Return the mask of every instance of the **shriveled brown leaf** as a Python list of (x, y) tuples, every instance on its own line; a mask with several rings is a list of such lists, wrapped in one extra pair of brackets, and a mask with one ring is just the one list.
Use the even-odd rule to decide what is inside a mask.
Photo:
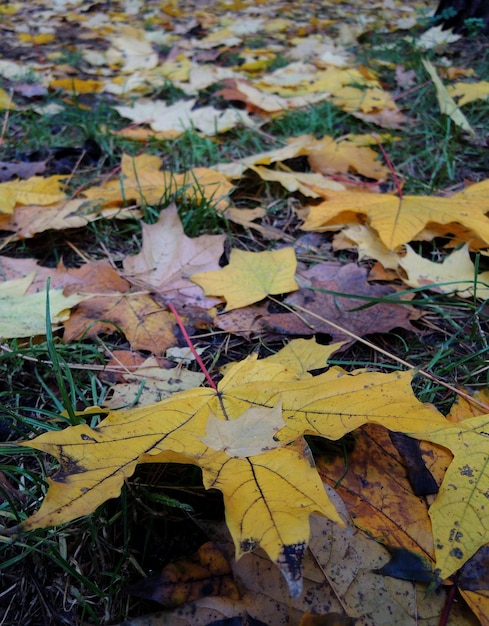
[(156, 355), (164, 354), (167, 348), (177, 344), (177, 340), (174, 334), (175, 319), (172, 314), (164, 310), (147, 293), (119, 293), (91, 298), (76, 309), (65, 326), (65, 341), (69, 342), (77, 340), (83, 337), (93, 337), (105, 333), (112, 333), (118, 330), (122, 330), (133, 349), (140, 350), (147, 350)]
[[(366, 305), (370, 299), (384, 298), (395, 294), (395, 290), (389, 286), (367, 284), (367, 270), (355, 264), (343, 266), (330, 262), (324, 262), (298, 274), (302, 289), (286, 298), (286, 302), (291, 305), (298, 305), (360, 336), (381, 332), (387, 332), (395, 328), (405, 328), (409, 330), (415, 330), (410, 321), (411, 311), (410, 305), (391, 302), (381, 302), (368, 307), (355, 310)], [(330, 334), (333, 341), (345, 341), (351, 344), (353, 338), (300, 310), (300, 317), (292, 313), (268, 313), (255, 307), (248, 310), (233, 311), (218, 317), (218, 326), (231, 332), (259, 334), (282, 334), (307, 336), (318, 333)]]

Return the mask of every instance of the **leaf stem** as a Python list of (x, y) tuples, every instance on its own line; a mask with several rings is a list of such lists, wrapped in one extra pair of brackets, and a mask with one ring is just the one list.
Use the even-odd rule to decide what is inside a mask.
[(210, 386), (217, 392), (217, 387), (215, 383), (212, 379), (203, 361), (195, 348), (179, 314), (174, 306), (171, 302), (166, 302), (167, 306), (175, 317), (177, 323), (184, 337), (186, 342), (195, 358), (198, 364), (205, 376)]
[(376, 142), (383, 155), (387, 165), (393, 177), (400, 200), (403, 196), (402, 187), (400, 181), (396, 173), (393, 165), (385, 149), (379, 139), (376, 133), (372, 133), (372, 136)]

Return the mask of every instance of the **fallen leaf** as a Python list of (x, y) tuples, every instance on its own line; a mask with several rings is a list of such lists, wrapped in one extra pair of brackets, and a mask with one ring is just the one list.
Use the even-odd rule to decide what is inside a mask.
[(208, 168), (196, 168), (182, 174), (161, 171), (161, 159), (156, 156), (145, 154), (134, 157), (124, 154), (121, 161), (121, 179), (107, 181), (103, 186), (89, 188), (83, 191), (83, 195), (93, 202), (97, 201), (104, 207), (117, 206), (121, 207), (131, 203), (147, 205), (160, 205), (181, 190), (197, 204), (201, 204), (205, 198), (219, 209), (224, 210), (229, 204), (228, 196), (233, 187), (226, 175)]
[(175, 303), (193, 303), (205, 308), (213, 307), (219, 300), (204, 297), (201, 287), (190, 280), (190, 276), (198, 272), (207, 272), (219, 269), (219, 260), (224, 250), (225, 235), (202, 235), (192, 239), (185, 235), (175, 204), (172, 204), (161, 212), (158, 220), (154, 225), (142, 224), (142, 245), (140, 254), (125, 257), (123, 263), (125, 275), (129, 281), (136, 285), (148, 288)]
[(276, 448), (281, 445), (274, 438), (275, 434), (285, 425), (282, 418), (282, 404), (280, 400), (273, 409), (264, 409), (257, 407), (251, 407), (235, 420), (226, 420), (218, 419), (214, 414), (210, 412), (207, 422), (206, 436), (201, 439), (204, 444), (217, 451), (225, 451), (228, 456), (242, 459), (248, 457), (255, 456)]
[(298, 191), (307, 197), (311, 197), (316, 198), (320, 196), (315, 189), (340, 191), (346, 188), (335, 180), (329, 179), (318, 173), (285, 171), (274, 170), (260, 166), (250, 165), (249, 168), (257, 174), (262, 180), (279, 183), (290, 192)]
[(10, 162), (0, 161), (0, 183), (8, 181), (15, 177), (18, 177), (22, 179), (28, 179), (36, 175), (44, 172), (46, 168), (46, 161), (30, 162)]
[(46, 308), (48, 297), (51, 314), (50, 323), (56, 328), (60, 322), (67, 320), (71, 314), (69, 310), (87, 298), (79, 295), (64, 296), (61, 290), (51, 289), (49, 293), (45, 290), (30, 294), (25, 294), (34, 278), (34, 272), (24, 278), (16, 279), (0, 283), (0, 337), (7, 338), (18, 338), (42, 336), (46, 334)]
[(137, 368), (125, 373), (121, 372), (121, 377), (124, 382), (120, 382), (112, 386), (103, 402), (102, 406), (112, 409), (117, 409), (135, 406), (143, 406), (157, 402), (169, 397), (175, 393), (200, 386), (206, 377), (200, 372), (194, 372), (182, 367), (162, 368), (155, 357), (151, 356), (140, 364)]
[(329, 97), (328, 93), (301, 95), (301, 96), (285, 98), (279, 95), (267, 93), (257, 88), (247, 81), (236, 79), (227, 79), (224, 84), (224, 88), (215, 94), (229, 100), (246, 102), (248, 109), (252, 112), (256, 110), (270, 114), (289, 110), (294, 108), (305, 107), (323, 100)]
[(134, 350), (147, 350), (155, 355), (164, 354), (167, 348), (176, 344), (177, 340), (174, 333), (175, 320), (173, 315), (165, 310), (146, 293), (108, 293), (87, 300), (81, 305), (77, 309), (65, 326), (65, 341), (72, 342), (81, 338), (90, 338), (105, 333), (109, 334), (121, 330)]
[[(300, 595), (302, 587), (302, 561), (309, 537), (309, 515), (316, 511), (341, 524), (341, 519), (325, 493), (302, 433), (311, 432), (335, 439), (369, 421), (418, 434), (446, 427), (447, 421), (430, 406), (420, 404), (414, 396), (410, 385), (412, 374), (408, 372), (389, 374), (365, 373), (348, 374), (335, 367), (313, 378), (295, 372), (279, 363), (250, 358), (229, 368), (219, 385), (219, 393), (204, 388), (185, 391), (154, 405), (123, 411), (111, 412), (94, 430), (85, 424), (41, 435), (27, 445), (60, 457), (61, 472), (49, 481), (50, 487), (40, 510), (11, 532), (61, 523), (88, 513), (107, 499), (118, 495), (124, 479), (132, 474), (138, 462), (177, 462), (198, 464), (202, 469), (205, 488), (217, 488), (223, 492), (226, 511), (226, 521), (234, 540), (237, 557), (261, 547), (278, 566), (286, 579), (292, 598)], [(224, 451), (217, 451), (203, 444), (210, 412), (222, 420), (236, 419), (252, 406), (273, 410), (281, 397), (285, 425), (276, 435), (284, 446), (245, 458), (233, 458)]]
[(89, 223), (104, 218), (116, 218), (123, 219), (139, 217), (138, 213), (135, 209), (107, 208), (100, 209), (100, 202), (80, 199), (60, 201), (44, 207), (35, 205), (27, 206), (17, 206), (11, 215), (0, 215), (0, 224), (2, 229), (15, 232), (15, 238), (29, 238), (47, 230), (60, 230), (85, 227)]
[(460, 98), (457, 105), (462, 106), (479, 99), (487, 99), (489, 96), (489, 81), (480, 81), (473, 83), (469, 83), (459, 82), (446, 88), (452, 98)]
[(324, 481), (335, 489), (346, 505), (355, 525), (386, 546), (406, 549), (434, 564), (434, 549), (427, 503), (425, 499), (414, 495), (412, 486), (409, 481), (405, 463), (390, 440), (389, 433), (385, 428), (375, 425), (366, 425), (356, 431), (351, 441), (345, 442), (343, 449), (339, 447), (337, 455), (330, 453), (319, 456), (318, 470)]
[(16, 205), (28, 205), (32, 204), (42, 206), (51, 205), (67, 197), (61, 189), (61, 185), (62, 176), (53, 176), (45, 178), (39, 176), (35, 176), (26, 180), (19, 180), (0, 183), (0, 204), (2, 213), (12, 213)]
[(410, 287), (419, 287), (426, 286), (435, 291), (450, 294), (456, 293), (461, 298), (471, 298), (476, 297), (482, 299), (489, 299), (489, 271), (476, 275), (475, 265), (470, 258), (468, 243), (445, 257), (441, 263), (436, 263), (424, 258), (416, 253), (410, 246), (405, 244), (406, 255), (399, 258), (399, 265), (407, 272), (407, 279), (403, 279)]
[(238, 600), (240, 596), (237, 586), (233, 579), (231, 567), (224, 554), (210, 541), (201, 546), (196, 554), (189, 558), (179, 560), (167, 565), (159, 572), (137, 583), (130, 586), (129, 591), (131, 595), (158, 602), (167, 608), (176, 607), (203, 597), (214, 596), (225, 597)]
[(352, 244), (356, 247), (358, 254), (359, 261), (366, 259), (374, 259), (380, 262), (385, 269), (389, 269), (396, 270), (399, 266), (399, 256), (393, 252), (389, 251), (372, 228), (367, 225), (361, 224), (353, 224), (346, 227), (334, 237), (333, 246), (333, 250), (347, 249), (351, 249)]
[[(302, 287), (299, 291), (287, 297), (286, 303), (292, 306), (297, 305), (301, 307), (299, 316), (292, 313), (276, 313), (268, 315), (262, 324), (268, 331), (296, 335), (309, 335), (319, 333), (324, 333), (331, 336), (333, 341), (344, 341), (351, 343), (351, 337), (315, 317), (308, 315), (307, 310), (359, 336), (375, 333), (388, 332), (397, 327), (414, 330), (409, 320), (411, 313), (409, 305), (400, 301), (396, 303), (392, 298), (396, 291), (388, 285), (370, 285), (367, 281), (367, 269), (352, 263), (342, 266), (332, 262), (323, 262), (297, 275), (301, 280)], [(366, 306), (371, 300), (375, 301), (370, 306)], [(375, 302), (380, 299), (385, 302)]]
[(324, 174), (339, 173), (347, 173), (351, 168), (363, 176), (377, 180), (384, 180), (387, 176), (388, 171), (386, 167), (380, 163), (377, 153), (367, 146), (360, 145), (355, 141), (347, 139), (340, 141), (335, 141), (331, 136), (310, 143), (306, 150), (309, 163), (313, 171)]
[(413, 433), (411, 435), (447, 448), (454, 454), (453, 460), (447, 470), (437, 496), (429, 511), (432, 523), (437, 568), (441, 578), (447, 578), (462, 567), (483, 545), (489, 542), (489, 527), (485, 512), (489, 489), (489, 474), (487, 470), (487, 434), (489, 419), (488, 414), (463, 420), (458, 424), (452, 424), (450, 429), (427, 432), (421, 437)]
[(434, 67), (430, 61), (423, 59), (422, 61), (426, 70), (429, 74), (436, 88), (438, 102), (440, 107), (440, 111), (450, 117), (455, 124), (471, 134), (474, 135), (475, 133), (467, 119), (453, 99), (438, 76)]
[(380, 194), (359, 192), (355, 193), (346, 191), (330, 191), (323, 193), (327, 200), (316, 206), (309, 207), (309, 213), (301, 229), (309, 231), (326, 231), (331, 220), (338, 220), (345, 213), (355, 213), (367, 216), (371, 227), (377, 231), (381, 240), (388, 250), (394, 251), (400, 246), (415, 239), (431, 221), (436, 224), (449, 224), (456, 222), (462, 224), (489, 244), (489, 219), (485, 216), (489, 209), (489, 181), (485, 180), (447, 198), (422, 196), (405, 196), (401, 199), (391, 194)]
[(482, 626), (489, 626), (489, 582), (488, 578), (489, 564), (489, 546), (486, 545), (479, 550), (464, 566), (461, 570), (457, 583), (460, 593), (480, 622)]
[(181, 134), (187, 130), (196, 129), (209, 136), (227, 131), (239, 125), (245, 126), (250, 128), (257, 127), (258, 123), (253, 120), (246, 111), (230, 108), (220, 110), (210, 106), (195, 108), (197, 100), (180, 101), (171, 105), (162, 100), (146, 100), (141, 99), (132, 106), (114, 106), (121, 116), (128, 118), (139, 124), (143, 123), (148, 124), (155, 131), (176, 131)]
[(147, 31), (131, 26), (119, 25), (116, 33), (109, 36), (112, 45), (107, 51), (107, 60), (109, 64), (118, 66), (123, 73), (130, 73), (142, 69), (150, 69), (156, 66), (158, 62), (158, 53), (153, 48), (147, 37)]
[(294, 249), (289, 247), (271, 251), (257, 252), (249, 252), (236, 249), (231, 250), (229, 264), (224, 268), (216, 271), (192, 274), (191, 280), (201, 286), (207, 295), (217, 295), (224, 296), (227, 302), (226, 311), (248, 305), (263, 299), (268, 295), (287, 293), (299, 289), (294, 277), (296, 266), (296, 259)]

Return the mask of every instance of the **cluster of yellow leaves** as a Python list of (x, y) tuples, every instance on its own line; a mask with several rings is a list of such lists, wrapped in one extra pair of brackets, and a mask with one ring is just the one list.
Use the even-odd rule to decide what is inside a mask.
[(345, 240), (358, 247), (361, 257), (376, 259), (387, 269), (403, 269), (407, 274), (399, 274), (408, 285), (415, 287), (433, 285), (434, 289), (448, 293), (456, 292), (463, 297), (469, 297), (475, 293), (481, 298), (487, 297), (487, 285), (489, 277), (486, 273), (476, 276), (474, 265), (468, 254), (468, 244), (446, 257), (442, 264), (424, 259), (407, 244), (415, 240), (431, 240), (437, 236), (450, 236), (469, 243), (476, 249), (489, 247), (489, 181), (482, 181), (448, 197), (379, 195), (375, 193), (330, 191), (322, 192), (323, 202), (309, 208), (302, 229), (312, 231), (336, 231), (343, 227), (342, 242), (338, 247), (349, 247)]
[[(309, 515), (316, 511), (341, 525), (341, 516), (322, 487), (303, 434), (336, 439), (366, 423), (374, 423), (447, 448), (455, 455), (431, 510), (436, 562), (441, 578), (451, 575), (489, 539), (489, 527), (483, 515), (489, 491), (489, 477), (485, 471), (487, 415), (453, 423), (415, 399), (410, 386), (411, 374), (349, 373), (334, 367), (313, 378), (308, 370), (323, 368), (337, 344), (326, 348), (299, 340), (272, 357), (231, 364), (217, 389), (198, 388), (202, 375), (170, 383), (164, 375), (148, 391), (152, 399), (170, 395), (159, 403), (127, 411), (102, 411), (106, 416), (94, 429), (84, 425), (41, 436), (28, 444), (60, 458), (61, 470), (52, 480), (42, 508), (15, 530), (25, 530), (63, 522), (88, 513), (105, 500), (118, 495), (124, 479), (131, 475), (139, 462), (190, 462), (202, 467), (205, 486), (223, 491), (228, 521), (238, 556), (262, 547), (283, 572), (293, 597), (301, 593), (301, 564), (309, 537)], [(46, 87), (72, 94), (105, 93), (138, 98), (115, 107), (119, 114), (138, 125), (119, 132), (123, 136), (143, 141), (151, 137), (171, 139), (192, 128), (210, 137), (239, 125), (254, 128), (288, 110), (327, 100), (356, 117), (386, 128), (401, 128), (405, 120), (394, 100), (369, 69), (351, 67), (346, 47), (360, 33), (346, 27), (336, 42), (325, 36), (308, 36), (286, 2), (283, 17), (249, 16), (250, 2), (237, 2), (244, 18), (234, 21), (200, 10), (191, 23), (173, 24), (182, 14), (177, 2), (164, 6), (164, 28), (154, 31), (124, 24), (129, 15), (114, 15), (114, 23), (97, 22), (98, 11), (81, 16), (95, 37), (107, 43), (102, 51), (83, 44), (83, 61), (98, 78), (82, 79), (53, 62), (22, 67), (14, 62), (0, 61), (0, 75), (19, 78), (34, 70)], [(263, 226), (252, 224), (264, 209), (238, 210), (232, 204), (233, 181), (248, 173), (323, 202), (310, 207), (303, 230), (342, 230), (343, 243), (356, 244), (361, 255), (378, 260), (413, 287), (432, 285), (447, 293), (488, 298), (489, 274), (475, 276), (467, 245), (449, 255), (441, 265), (422, 258), (407, 244), (447, 233), (475, 249), (489, 246), (489, 188), (487, 180), (449, 198), (403, 196), (353, 191), (337, 175), (357, 174), (380, 182), (389, 172), (379, 161), (372, 136), (347, 136), (337, 140), (307, 136), (296, 137), (281, 148), (210, 168), (196, 168), (180, 174), (162, 170), (162, 159), (150, 155), (122, 156), (119, 172), (100, 186), (85, 189), (77, 200), (66, 198), (60, 176), (0, 184), (1, 226), (21, 239), (47, 229), (83, 226), (96, 218), (138, 216), (141, 206), (162, 204), (182, 189), (192, 201), (212, 203), (226, 218), (270, 234)], [(93, 263), (101, 277), (63, 295), (59, 287), (49, 293), (53, 325), (67, 319), (69, 307), (80, 304), (65, 326), (65, 340), (120, 327), (134, 348), (162, 355), (174, 341), (174, 318), (148, 293), (130, 293), (130, 284), (157, 292), (161, 299), (209, 308), (223, 297), (228, 311), (251, 305), (270, 295), (297, 291), (296, 256), (292, 247), (259, 253), (231, 250), (229, 266), (219, 269), (224, 237), (185, 238), (174, 206), (163, 211), (157, 225), (143, 225), (142, 253), (124, 260), (124, 276)], [(3, 283), (0, 302), (3, 338), (42, 335), (46, 324), (43, 272)], [(485, 83), (459, 83), (446, 89), (432, 64), (424, 63), (436, 89), (441, 111), (465, 130), (473, 132), (460, 107), (478, 98), (487, 98), (489, 90)], [(243, 49), (234, 68), (212, 63), (216, 52), (229, 51), (255, 32), (271, 36), (290, 62), (285, 68), (267, 71), (278, 54), (268, 49)], [(220, 97), (243, 103), (243, 109), (198, 106), (197, 92), (219, 82), (224, 84)], [(140, 365), (112, 401), (120, 407), (145, 375), (160, 368), (154, 359)], [(172, 105), (149, 95), (170, 82), (189, 98)], [(54, 41), (52, 31), (18, 35), (21, 43), (43, 47)], [(306, 157), (313, 173), (293, 172), (283, 162), (299, 156)], [(15, 98), (0, 90), (0, 108), (15, 108)], [(198, 27), (206, 31), (203, 37), (186, 39), (178, 35)], [(156, 46), (171, 46), (172, 54), (160, 64)], [(80, 13), (62, 11), (65, 22), (78, 25)], [(48, 19), (59, 20), (58, 7), (52, 8)], [(64, 287), (62, 267), (53, 276)], [(372, 25), (376, 17), (368, 14), (365, 23)], [(8, 21), (15, 10), (2, 12)], [(210, 62), (197, 61), (195, 51)]]
[[(309, 537), (309, 514), (318, 512), (339, 523), (341, 519), (325, 494), (303, 434), (314, 434), (336, 440), (369, 421), (419, 436), (441, 434), (452, 427), (433, 407), (419, 403), (411, 391), (411, 373), (384, 374), (356, 372), (350, 374), (334, 366), (320, 376), (313, 377), (307, 371), (321, 365), (339, 345), (319, 346), (314, 341), (296, 340), (272, 357), (258, 361), (252, 357), (229, 367), (217, 390), (203, 388), (180, 392), (157, 404), (128, 411), (109, 412), (95, 429), (85, 424), (42, 435), (28, 444), (60, 458), (61, 470), (50, 482), (50, 488), (40, 510), (15, 530), (26, 530), (67, 521), (88, 513), (108, 498), (117, 496), (124, 480), (133, 473), (138, 462), (171, 462), (192, 463), (201, 466), (205, 487), (221, 489), (224, 496), (227, 523), (234, 540), (238, 557), (259, 547), (263, 548), (285, 575), (293, 597), (301, 592), (301, 563)], [(441, 562), (442, 576), (451, 574), (450, 563)], [(469, 548), (465, 548), (464, 559), (469, 557)], [(444, 544), (445, 551), (449, 548), (448, 537)]]
[[(41, 435), (27, 445), (59, 457), (61, 471), (49, 481), (49, 491), (39, 511), (16, 528), (14, 532), (61, 523), (89, 513), (107, 499), (118, 495), (124, 479), (130, 476), (139, 462), (175, 462), (196, 464), (202, 468), (205, 487), (221, 489), (224, 496), (227, 523), (233, 537), (238, 556), (262, 547), (285, 575), (292, 595), (297, 597), (301, 590), (301, 563), (309, 537), (308, 516), (315, 511), (341, 524), (340, 517), (324, 492), (309, 449), (303, 438), (305, 434), (337, 439), (369, 422), (447, 447), (455, 455), (431, 510), (436, 562), (440, 577), (449, 577), (489, 539), (489, 530), (482, 515), (489, 490), (489, 474), (485, 471), (487, 415), (466, 419), (456, 423), (447, 420), (430, 405), (422, 405), (411, 392), (411, 373), (378, 374), (361, 371), (349, 373), (336, 366), (313, 378), (307, 371), (322, 366), (339, 345), (319, 346), (312, 340), (295, 340), (274, 356), (258, 361), (252, 357), (228, 367), (218, 389), (196, 388), (179, 392), (156, 404), (127, 411), (109, 411), (97, 427), (91, 428), (85, 424)], [(102, 411), (95, 407), (87, 413)]]

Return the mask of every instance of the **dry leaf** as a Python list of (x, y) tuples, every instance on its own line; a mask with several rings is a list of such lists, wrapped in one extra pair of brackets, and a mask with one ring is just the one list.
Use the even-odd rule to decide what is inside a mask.
[(31, 205), (48, 206), (66, 198), (65, 194), (62, 190), (62, 176), (53, 176), (45, 178), (39, 176), (35, 176), (26, 180), (19, 180), (0, 183), (0, 204), (2, 213), (12, 213), (16, 205)]
[(403, 279), (410, 287), (420, 287), (425, 286), (442, 293), (454, 293), (463, 298), (473, 298), (475, 294), (477, 298), (484, 299), (489, 298), (489, 272), (484, 272), (476, 276), (476, 270), (474, 264), (470, 258), (468, 243), (444, 258), (440, 264), (428, 260), (417, 254), (409, 245), (405, 245), (406, 255), (399, 258), (399, 265), (407, 272), (407, 279)]
[(222, 295), (227, 301), (226, 311), (257, 302), (269, 295), (286, 293), (298, 289), (294, 276), (296, 265), (295, 253), (293, 248), (282, 248), (278, 250), (255, 253), (235, 249), (231, 250), (229, 265), (219, 271), (192, 274), (191, 280), (201, 286), (207, 295)]
[[(286, 303), (293, 306), (298, 304), (301, 308), (298, 316), (292, 313), (281, 313), (269, 314), (263, 321), (263, 325), (268, 331), (297, 335), (309, 335), (319, 333), (324, 333), (331, 336), (333, 341), (342, 341), (351, 342), (352, 338), (339, 330), (320, 320), (307, 314), (304, 309), (322, 317), (359, 336), (375, 333), (388, 332), (397, 327), (414, 330), (409, 320), (412, 310), (407, 303), (397, 302), (391, 300), (396, 291), (388, 285), (370, 285), (367, 281), (367, 269), (352, 263), (343, 266), (330, 262), (324, 262), (298, 274), (302, 284), (301, 290), (287, 297)], [(369, 300), (385, 299), (385, 302), (375, 302), (367, 307)]]
[(139, 254), (125, 257), (123, 264), (126, 278), (137, 286), (145, 286), (173, 303), (193, 303), (205, 308), (213, 307), (219, 300), (204, 297), (202, 289), (190, 280), (190, 276), (198, 272), (206, 272), (219, 269), (219, 261), (224, 249), (225, 235), (202, 235), (192, 239), (185, 235), (176, 207), (173, 203), (161, 212), (158, 220), (154, 225), (142, 224), (142, 248)]
[(218, 419), (212, 412), (208, 416), (206, 436), (201, 439), (204, 444), (217, 451), (225, 451), (230, 457), (244, 458), (262, 454), (281, 445), (274, 439), (275, 435), (285, 424), (282, 418), (282, 404), (280, 400), (272, 409), (264, 409), (257, 407), (251, 407), (235, 420)]
[(68, 297), (64, 296), (61, 289), (51, 289), (48, 293), (45, 289), (36, 293), (26, 294), (28, 289), (34, 278), (34, 272), (24, 278), (16, 279), (0, 283), (0, 338), (15, 338), (34, 337), (46, 334), (46, 306), (49, 298), (51, 316), (50, 323), (55, 326), (60, 322), (67, 320), (70, 315), (70, 309), (86, 299), (86, 296), (72, 295)]
[(448, 92), (438, 76), (434, 67), (431, 62), (424, 59), (422, 61), (425, 68), (429, 74), (436, 88), (438, 102), (442, 113), (447, 115), (451, 118), (453, 122), (464, 130), (474, 135), (475, 133), (467, 119)]
[(316, 206), (311, 206), (307, 217), (302, 227), (304, 230), (317, 231), (327, 230), (329, 223), (338, 218), (344, 213), (366, 215), (372, 228), (377, 231), (381, 240), (388, 250), (394, 251), (400, 246), (415, 239), (428, 223), (442, 224), (461, 223), (489, 244), (489, 218), (485, 217), (489, 210), (489, 181), (485, 180), (447, 198), (422, 196), (405, 196), (401, 198), (388, 194), (337, 192), (332, 191), (323, 193), (327, 200)]
[[(412, 374), (346, 373), (335, 367), (314, 378), (294, 372), (280, 363), (250, 358), (230, 367), (219, 385), (219, 394), (211, 389), (192, 389), (156, 404), (127, 411), (111, 412), (94, 430), (85, 424), (41, 435), (27, 445), (61, 457), (61, 472), (49, 481), (50, 488), (40, 510), (11, 532), (60, 523), (88, 513), (107, 499), (118, 495), (124, 479), (132, 474), (138, 462), (176, 462), (197, 464), (202, 468), (204, 486), (223, 491), (226, 513), (226, 521), (235, 543), (237, 557), (262, 547), (285, 575), (292, 598), (300, 595), (302, 587), (301, 565), (309, 536), (309, 514), (318, 512), (339, 523), (340, 517), (324, 491), (302, 432), (309, 432), (335, 439), (369, 421), (380, 422), (395, 429), (418, 433), (445, 429), (447, 421), (434, 409), (415, 400), (410, 384)], [(274, 409), (281, 398), (285, 425), (275, 436), (284, 446), (247, 458), (234, 458), (225, 452), (209, 448), (201, 441), (206, 434), (208, 417), (212, 413), (220, 420), (237, 419), (253, 406)]]

